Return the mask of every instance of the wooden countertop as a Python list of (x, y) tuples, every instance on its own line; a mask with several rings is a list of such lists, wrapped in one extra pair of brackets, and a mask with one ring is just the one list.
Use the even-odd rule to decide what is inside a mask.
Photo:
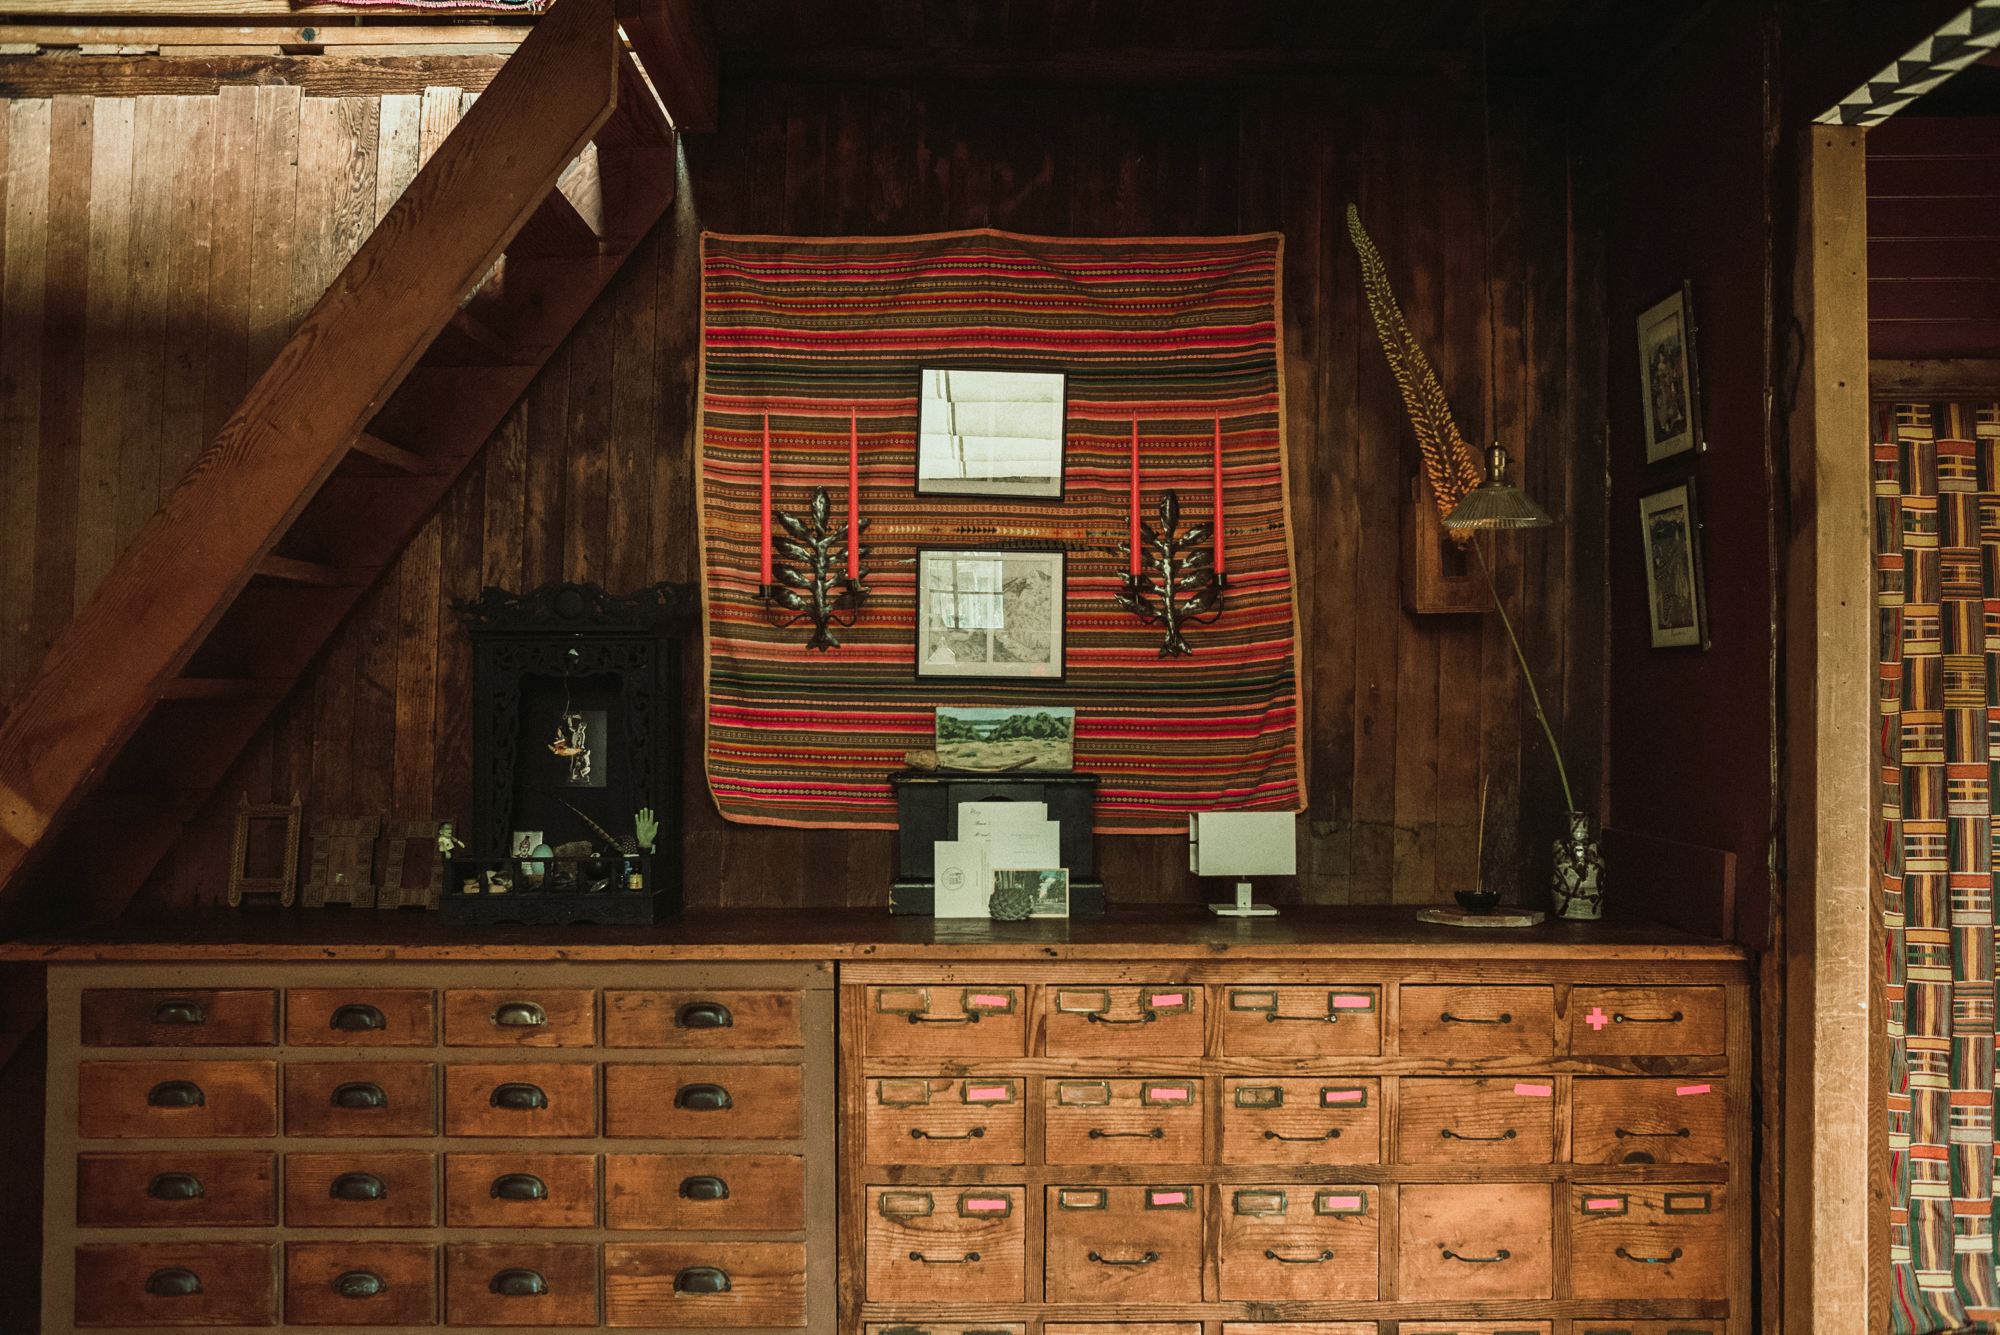
[(1593, 923), (1552, 922), (1521, 929), (1468, 929), (1418, 923), (1415, 908), (1287, 906), (1277, 918), (1219, 919), (1195, 905), (1114, 906), (1103, 918), (1009, 922), (890, 915), (886, 910), (697, 910), (651, 927), (446, 927), (435, 912), (205, 909), (166, 918), (128, 919), (0, 944), (0, 962), (513, 960), (695, 961), (796, 960), (936, 961), (1037, 958), (1047, 960), (1230, 958), (1406, 958), (1414, 953), (1443, 959), (1746, 960), (1748, 950), (1634, 918)]

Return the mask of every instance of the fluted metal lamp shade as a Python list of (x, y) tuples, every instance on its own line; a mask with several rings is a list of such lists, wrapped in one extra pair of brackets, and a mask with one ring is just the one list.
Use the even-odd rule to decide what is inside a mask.
[(1487, 451), (1487, 475), (1485, 481), (1467, 493), (1443, 523), (1451, 530), (1488, 530), (1538, 528), (1552, 525), (1554, 520), (1520, 489), (1506, 481), (1509, 457), (1505, 449), (1496, 443)]

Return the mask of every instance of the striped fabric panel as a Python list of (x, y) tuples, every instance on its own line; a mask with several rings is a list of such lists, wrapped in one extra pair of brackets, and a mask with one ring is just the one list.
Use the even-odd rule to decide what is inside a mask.
[[(1289, 538), (1278, 285), (1283, 247), (1279, 235), (1135, 241), (1060, 240), (983, 231), (918, 237), (826, 239), (705, 235), (699, 499), (708, 645), (706, 772), (719, 810), (731, 820), (781, 825), (894, 828), (898, 816), (887, 780), (906, 750), (930, 748), (936, 705), (1052, 704), (1076, 708), (1075, 768), (1101, 776), (1095, 826), (1102, 832), (1182, 834), (1191, 809), (1296, 810), (1303, 806), (1295, 601)], [(1066, 679), (1057, 682), (915, 678), (915, 554), (921, 547), (984, 547), (1058, 545), (1067, 552)], [(915, 495), (918, 370), (937, 364), (1066, 373), (1065, 493), (1061, 501)], [(870, 600), (835, 651), (808, 652), (806, 628), (778, 629), (757, 597), (762, 426), (770, 414), (774, 507), (801, 514), (815, 486), (827, 486), (836, 520), (846, 520), (850, 409), (857, 414)], [(1161, 634), (1115, 606), (1129, 517), (1129, 437), (1138, 419), (1147, 522), (1168, 487), (1180, 493), (1184, 524), (1210, 522), (1214, 419), (1222, 418), (1229, 601), (1220, 621), (1191, 632), (1192, 657), (1161, 659)]]

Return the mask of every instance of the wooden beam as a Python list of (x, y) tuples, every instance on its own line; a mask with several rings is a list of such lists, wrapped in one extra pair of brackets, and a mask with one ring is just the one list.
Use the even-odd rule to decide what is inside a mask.
[[(17, 16), (46, 16), (54, 22), (100, 16), (121, 24), (143, 23), (146, 19), (210, 20), (227, 22), (265, 20), (292, 21), (301, 16), (316, 16), (351, 25), (357, 20), (354, 8), (330, 3), (293, 3), (289, 0), (154, 0), (6, 0), (5, 13)], [(492, 19), (496, 11), (475, 7), (426, 7), (395, 5), (370, 6), (367, 13), (369, 20), (400, 16), (434, 21), (440, 16), (461, 15), (469, 18)]]
[(327, 97), (420, 94), (429, 86), (451, 86), (478, 93), (486, 89), (509, 58), (500, 56), (417, 56), (389, 57), (222, 55), (204, 57), (104, 56), (0, 56), (0, 98), (49, 98), (66, 94), (118, 97), (165, 95), (205, 96), (225, 86), (282, 84), (299, 87), (312, 96)]
[(1869, 387), (1872, 397), (1878, 401), (1903, 398), (1929, 399), (2000, 396), (2000, 359), (1965, 358), (1961, 359), (1907, 359), (1871, 360), (1868, 364)]
[[(226, 26), (0, 25), (0, 42), (41, 46), (117, 45), (126, 46), (238, 46), (313, 45), (329, 47), (482, 43), (518, 46), (532, 30), (532, 23), (452, 24), (374, 24), (358, 27), (259, 22)], [(9, 12), (19, 12), (18, 6), (8, 5)]]
[[(1472, 60), (1460, 52), (1416, 51), (1365, 52), (1305, 49), (1153, 49), (1107, 48), (1071, 50), (810, 47), (727, 52), (731, 80), (858, 83), (884, 85), (1039, 85), (1072, 87), (1165, 86), (1290, 77), (1409, 77), (1445, 80), (1463, 86), (1477, 77)], [(643, 61), (647, 55), (628, 19), (625, 27)], [(673, 109), (665, 85), (660, 92)]]
[(366, 588), (380, 573), (379, 568), (335, 566), (268, 554), (257, 564), (256, 573), (261, 576), (280, 580), (290, 583), (333, 588)]
[(679, 132), (705, 133), (716, 129), (718, 103), (717, 46), (700, 0), (617, 0), (618, 19), (646, 75)]
[(248, 583), (253, 573), (541, 200), (615, 107), (620, 47), (606, 0), (563, 0), (537, 28), (369, 237), (160, 511), (137, 535), (0, 722), (0, 879), (11, 891), (29, 855), (78, 803)]
[(426, 457), (387, 442), (364, 430), (350, 444), (351, 450), (412, 476), (427, 476), (438, 472), (439, 465)]
[(225, 678), (178, 678), (166, 684), (160, 697), (165, 700), (235, 699), (284, 699), (295, 683), (295, 679)]

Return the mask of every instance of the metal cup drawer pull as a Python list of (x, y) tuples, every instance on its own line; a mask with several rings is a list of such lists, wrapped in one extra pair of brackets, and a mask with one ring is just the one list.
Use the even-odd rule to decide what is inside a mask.
[(489, 1106), (516, 1111), (542, 1110), (549, 1107), (548, 1097), (540, 1087), (530, 1083), (508, 1082), (495, 1086), (489, 1097)]
[(729, 1186), (722, 1177), (710, 1175), (695, 1175), (683, 1179), (678, 1188), (679, 1198), (697, 1201), (717, 1201), (729, 1199), (730, 1194)]
[(1114, 1259), (1105, 1257), (1094, 1250), (1087, 1253), (1087, 1258), (1090, 1262), (1111, 1266), (1140, 1266), (1155, 1263), (1161, 1258), (1158, 1252), (1149, 1250), (1139, 1257), (1132, 1259)]
[(381, 1276), (366, 1270), (344, 1272), (332, 1281), (332, 1290), (340, 1297), (350, 1299), (362, 1299), (383, 1295), (387, 1290), (388, 1286)]
[(332, 1106), (349, 1110), (385, 1109), (388, 1105), (386, 1093), (381, 1086), (372, 1082), (356, 1081), (342, 1083), (334, 1088), (330, 1099)]
[(1614, 1012), (1612, 1017), (1613, 1023), (1673, 1023), (1682, 1021), (1684, 1017), (1683, 1013), (1677, 1010), (1669, 1016), (1640, 1017)]
[(517, 1201), (542, 1201), (548, 1199), (548, 1189), (542, 1179), (531, 1174), (511, 1173), (496, 1178), (490, 1186), (491, 1198)]
[(673, 1106), (678, 1109), (697, 1111), (720, 1111), (730, 1109), (734, 1104), (728, 1088), (712, 1083), (694, 1083), (679, 1087), (674, 1097)]
[(489, 1292), (506, 1297), (540, 1296), (549, 1294), (547, 1282), (539, 1272), (523, 1268), (509, 1268), (497, 1272), (489, 1282)]
[(1443, 1128), (1440, 1132), (1441, 1139), (1471, 1142), (1496, 1142), (1517, 1139), (1517, 1131), (1513, 1128), (1508, 1128), (1498, 1135), (1488, 1136), (1472, 1136), (1459, 1133), (1450, 1128)]
[(945, 1264), (963, 1264), (978, 1263), (981, 1259), (981, 1254), (976, 1251), (968, 1251), (958, 1258), (930, 1257), (919, 1251), (912, 1250), (908, 1255), (910, 1260), (928, 1265)]
[(730, 1292), (732, 1287), (730, 1277), (721, 1269), (710, 1266), (696, 1266), (683, 1269), (676, 1274), (674, 1282), (675, 1293), (698, 1294), (714, 1294)]
[(909, 1134), (912, 1139), (920, 1141), (926, 1140), (939, 1141), (983, 1138), (985, 1131), (984, 1126), (975, 1126), (965, 1133), (955, 1134), (948, 1134), (932, 1132), (919, 1128), (911, 1128)]
[(178, 1266), (154, 1271), (144, 1283), (144, 1291), (149, 1295), (167, 1297), (181, 1297), (201, 1295), (204, 1291), (200, 1277), (193, 1271)]
[(688, 1003), (680, 1007), (675, 1015), (674, 1026), (681, 1029), (706, 1030), (733, 1027), (733, 1016), (725, 1005), (712, 1001), (699, 1001)]
[(365, 1003), (346, 1003), (333, 1010), (329, 1019), (329, 1029), (347, 1032), (359, 1032), (380, 1031), (386, 1029), (386, 1016), (377, 1006)]
[(1124, 1138), (1139, 1138), (1164, 1139), (1165, 1133), (1164, 1128), (1156, 1126), (1147, 1130), (1126, 1132), (1110, 1131), (1099, 1128), (1089, 1128), (1088, 1138), (1093, 1139)]
[(1493, 1256), (1478, 1257), (1461, 1255), (1450, 1250), (1441, 1248), (1442, 1259), (1478, 1264), (1493, 1263), (1508, 1260), (1511, 1256), (1510, 1250), (1500, 1247)]
[(1615, 1139), (1636, 1138), (1691, 1138), (1690, 1128), (1683, 1127), (1673, 1131), (1657, 1132), (1636, 1132), (1618, 1126), (1614, 1131)]
[(539, 1004), (522, 1001), (502, 1002), (491, 1015), (491, 1024), (502, 1027), (542, 1027), (548, 1024), (546, 1012)]
[(1282, 1256), (1272, 1249), (1266, 1249), (1263, 1254), (1265, 1259), (1276, 1261), (1283, 1264), (1318, 1264), (1333, 1259), (1334, 1254), (1331, 1249), (1323, 1249), (1319, 1255), (1311, 1257), (1290, 1257)]
[(349, 1172), (338, 1175), (330, 1185), (329, 1194), (332, 1199), (357, 1202), (371, 1202), (386, 1199), (387, 1194), (386, 1185), (380, 1177), (367, 1172)]
[(191, 1081), (171, 1080), (154, 1085), (147, 1095), (147, 1106), (162, 1108), (181, 1108), (200, 1107), (205, 1105), (205, 1095), (200, 1086)]
[(206, 1193), (203, 1184), (198, 1177), (191, 1173), (169, 1172), (155, 1175), (150, 1181), (146, 1189), (146, 1196), (163, 1201), (186, 1201), (200, 1198)]
[(1623, 1259), (1643, 1264), (1669, 1264), (1680, 1259), (1683, 1254), (1682, 1249), (1677, 1247), (1673, 1249), (1670, 1255), (1662, 1257), (1651, 1257), (1637, 1256), (1628, 1252), (1623, 1246), (1615, 1248), (1615, 1255)]
[(164, 999), (155, 1004), (151, 1016), (151, 1024), (163, 1026), (199, 1026), (205, 1024), (205, 1008), (198, 1002), (187, 999)]
[(1440, 1018), (1442, 1022), (1451, 1023), (1480, 1024), (1510, 1024), (1513, 1018), (1510, 1012), (1502, 1012), (1497, 1018), (1489, 1019), (1456, 1016), (1448, 1012), (1442, 1012)]

